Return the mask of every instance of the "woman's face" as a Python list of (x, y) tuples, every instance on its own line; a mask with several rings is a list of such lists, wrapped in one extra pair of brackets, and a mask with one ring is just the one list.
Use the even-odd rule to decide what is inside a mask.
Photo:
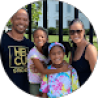
[(51, 55), (49, 55), (51, 59), (53, 65), (54, 64), (61, 64), (64, 58), (64, 54), (65, 56), (63, 49), (59, 46), (55, 46), (51, 49), (50, 54)]
[(69, 33), (71, 38), (74, 43), (76, 43), (76, 44), (81, 42), (84, 38), (84, 36), (85, 30), (84, 30), (82, 25), (80, 24), (82, 23), (74, 23), (74, 24), (70, 26), (70, 28)]

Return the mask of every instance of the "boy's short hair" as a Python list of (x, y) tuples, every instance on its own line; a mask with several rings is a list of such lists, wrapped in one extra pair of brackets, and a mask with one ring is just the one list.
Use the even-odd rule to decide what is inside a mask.
[(34, 30), (33, 34), (33, 38), (34, 38), (34, 34), (35, 34), (37, 30), (42, 30), (47, 36), (48, 39), (48, 30), (43, 27), (39, 27), (35, 30)]

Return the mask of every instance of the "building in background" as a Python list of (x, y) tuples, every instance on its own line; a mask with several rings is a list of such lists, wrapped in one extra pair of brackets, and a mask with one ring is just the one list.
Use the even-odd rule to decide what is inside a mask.
[[(48, 28), (51, 27), (55, 27), (53, 28), (59, 27), (59, 1), (53, 0), (47, 0), (47, 26)], [(68, 25), (70, 22), (71, 21), (74, 19), (74, 7), (71, 5), (63, 2), (63, 28), (68, 28)], [(87, 19), (83, 13), (82, 14), (80, 10), (79, 13), (79, 19), (83, 22), (84, 26), (85, 29), (89, 29), (89, 20)], [(38, 26), (43, 26), (43, 0), (42, 3), (42, 10), (41, 8), (42, 12), (42, 15), (38, 16), (40, 17), (38, 22)]]
[[(53, 0), (47, 0), (47, 28), (54, 27), (54, 28), (58, 28), (59, 26), (59, 1)], [(71, 21), (74, 19), (74, 6), (71, 5), (64, 2), (63, 3), (63, 29), (67, 29), (70, 22)], [(84, 26), (85, 29), (89, 29), (90, 28), (90, 24), (89, 21), (85, 15), (80, 11), (78, 11), (78, 15), (79, 19), (83, 22)], [(44, 0), (40, 1), (42, 4), (41, 8), (41, 12), (42, 14), (40, 15), (39, 16), (39, 20), (37, 21), (34, 20), (33, 23), (34, 21), (35, 25), (34, 27), (32, 25), (32, 28), (35, 28), (38, 26), (42, 26), (43, 27), (43, 1)], [(7, 25), (9, 30), (11, 30), (11, 26), (12, 26), (11, 22), (9, 21)], [(35, 3), (37, 6), (39, 5), (35, 2)], [(5, 31), (7, 31), (6, 29)]]

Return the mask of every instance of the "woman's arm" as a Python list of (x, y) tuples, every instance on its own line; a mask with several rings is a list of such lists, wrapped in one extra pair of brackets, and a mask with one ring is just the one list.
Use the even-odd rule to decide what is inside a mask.
[(94, 46), (90, 44), (87, 48), (86, 51), (85, 55), (85, 59), (87, 59), (90, 65), (91, 72), (92, 71), (93, 71), (96, 63), (97, 61), (97, 50)]
[(35, 59), (33, 58), (32, 60), (35, 66), (38, 70), (40, 73), (47, 74), (57, 73), (62, 72), (66, 72), (68, 70), (66, 66), (68, 65), (64, 65), (62, 68), (52, 69), (46, 69), (44, 68), (42, 63), (41, 63), (39, 59)]

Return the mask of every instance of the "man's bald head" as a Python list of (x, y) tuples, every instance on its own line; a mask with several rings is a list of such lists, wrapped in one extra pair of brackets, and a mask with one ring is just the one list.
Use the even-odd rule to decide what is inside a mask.
[(29, 20), (29, 16), (26, 10), (27, 9), (20, 8), (22, 9), (20, 9), (11, 17), (13, 18), (16, 14), (21, 13), (23, 13), (27, 15)]
[(25, 33), (25, 31), (29, 24), (29, 19), (28, 14), (25, 9), (20, 9), (12, 16), (11, 20), (12, 24), (12, 30), (18, 32), (16, 33), (21, 34)]

